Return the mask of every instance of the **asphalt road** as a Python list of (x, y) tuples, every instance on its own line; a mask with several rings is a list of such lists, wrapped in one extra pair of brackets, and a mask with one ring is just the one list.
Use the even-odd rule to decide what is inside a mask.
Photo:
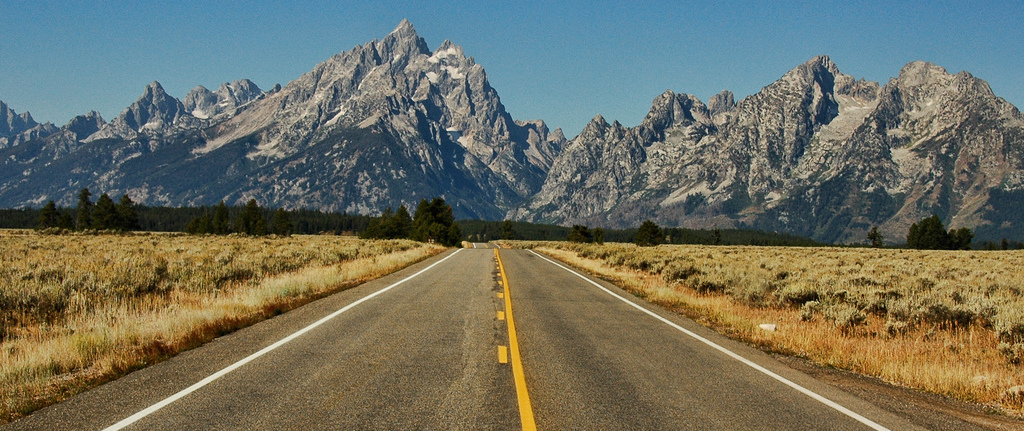
[(512, 429), (520, 425), (510, 366), (497, 361), (497, 344), (507, 344), (505, 322), (496, 320), (496, 311), (504, 308), (496, 281), (493, 250), (462, 250), (425, 261), (392, 275), (324, 299), (218, 339), (206, 345), (87, 392), (7, 425), (4, 429), (61, 430), (102, 429), (123, 420), (352, 303), (449, 256), (447, 260), (412, 279), (358, 305), (126, 427), (131, 430), (306, 429), (463, 429), (467, 430)]
[[(902, 418), (787, 367), (755, 349), (730, 341), (684, 318), (642, 303), (605, 282), (589, 281), (527, 250), (499, 250), (508, 281), (512, 310), (507, 310), (493, 249), (476, 248), (453, 251), (242, 330), (8, 424), (3, 429), (103, 429), (128, 418), (138, 419), (123, 429), (521, 429), (521, 397), (527, 396), (538, 429), (629, 429), (827, 430), (916, 429)], [(526, 392), (517, 394), (512, 370), (517, 354), (508, 359), (509, 335), (505, 312), (513, 311)]]

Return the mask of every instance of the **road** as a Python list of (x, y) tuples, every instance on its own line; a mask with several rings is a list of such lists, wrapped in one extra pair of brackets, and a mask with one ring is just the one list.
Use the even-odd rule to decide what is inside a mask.
[[(127, 429), (531, 429), (693, 429), (826, 429), (831, 430), (916, 429), (902, 418), (787, 367), (755, 349), (731, 341), (684, 318), (643, 303), (604, 282), (586, 279), (530, 250), (499, 250), (505, 279), (496, 263), (496, 251), (482, 243), (475, 248), (448, 252), (391, 275), (304, 306), (79, 395), (7, 425), (2, 429), (104, 429), (113, 425)], [(521, 371), (519, 387), (513, 371), (517, 365)]]

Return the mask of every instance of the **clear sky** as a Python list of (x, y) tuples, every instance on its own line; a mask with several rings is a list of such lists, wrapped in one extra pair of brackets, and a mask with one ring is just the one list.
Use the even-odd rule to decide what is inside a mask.
[(690, 1), (502, 1), (478, 0), (465, 2), (361, 1), (287, 2), (283, 1), (94, 1), (0, 0), (0, 98), (18, 112), (30, 111), (36, 120), (62, 125), (75, 115), (96, 109), (109, 121), (139, 97), (147, 83), (159, 80), (170, 94), (181, 99), (196, 84), (215, 89), (220, 83), (248, 77), (264, 89), (289, 82), (332, 55), (388, 34), (404, 18), (408, 18), (432, 50), (449, 38), (483, 66), (507, 109), (517, 119), (541, 119), (574, 137), (596, 113), (631, 127), (642, 120), (654, 97), (666, 90), (693, 94), (704, 100), (724, 89), (732, 90), (739, 101), (815, 55), (828, 54), (843, 73), (884, 83), (911, 60), (931, 61), (953, 73), (964, 70), (988, 81), (996, 94), (1024, 108), (1024, 1), (872, 1), (860, 2)]

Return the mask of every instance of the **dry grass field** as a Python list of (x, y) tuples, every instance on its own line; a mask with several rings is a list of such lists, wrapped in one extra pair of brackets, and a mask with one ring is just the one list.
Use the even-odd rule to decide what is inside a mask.
[(41, 235), (24, 231), (0, 231), (0, 423), (7, 422), (26, 413), (239, 328), (310, 301), (394, 271), (442, 251), (442, 247), (402, 240), (364, 240), (332, 236), (299, 236), (279, 238), (196, 236), (155, 234), (115, 235)]
[(778, 352), (807, 358), (820, 364), (874, 376), (889, 382), (991, 406), (1012, 415), (1024, 414), (1024, 251), (932, 251), (826, 248), (711, 246), (663, 246), (644, 248), (623, 244), (590, 245), (554, 242), (509, 242), (510, 246), (532, 248), (612, 281), (644, 299), (689, 316), (731, 336)]

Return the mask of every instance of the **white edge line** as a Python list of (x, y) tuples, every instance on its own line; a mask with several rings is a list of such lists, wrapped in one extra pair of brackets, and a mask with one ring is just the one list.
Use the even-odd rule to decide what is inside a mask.
[(104, 429), (104, 431), (114, 431), (122, 429), (197, 390), (252, 361), (302, 335), (358, 305), (391, 289), (429, 270), (447, 260), (462, 250), (458, 248), (455, 252), (423, 269), (393, 284), (364, 297), (350, 304), (274, 343), (228, 366), (196, 383), (121, 421)]
[(757, 364), (693, 332), (688, 330), (653, 312), (620, 296), (603, 286), (573, 270), (554, 261), (530, 249), (530, 252), (547, 261), (569, 272), (586, 281), (625, 303), (651, 316), (701, 342), (754, 369), (806, 395), (815, 400), (844, 414), (873, 429), (881, 431), (889, 431), (889, 429), (833, 401), (828, 399)]

